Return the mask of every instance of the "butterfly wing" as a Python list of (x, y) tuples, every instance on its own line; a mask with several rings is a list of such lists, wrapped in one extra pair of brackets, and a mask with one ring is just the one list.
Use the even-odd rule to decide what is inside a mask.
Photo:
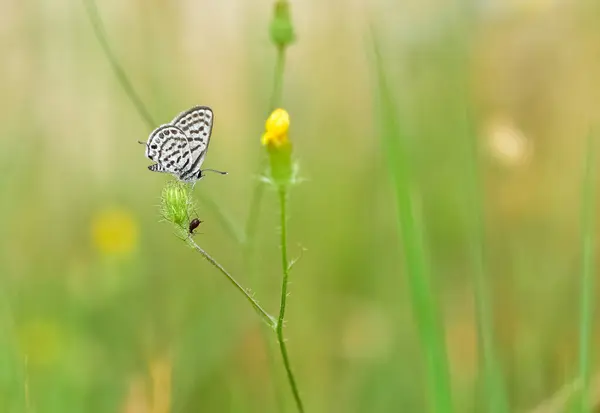
[(190, 153), (190, 145), (187, 137), (180, 129), (172, 125), (163, 125), (156, 129), (150, 134), (146, 147), (146, 157), (157, 163), (149, 166), (150, 171), (163, 172), (167, 172), (179, 176), (183, 170), (187, 170), (192, 161)]
[(183, 180), (192, 180), (199, 177), (199, 172), (207, 152), (212, 130), (214, 116), (212, 111), (209, 107), (203, 106), (196, 106), (178, 115), (170, 124), (181, 130), (188, 139), (190, 147), (190, 161), (185, 170), (182, 168), (179, 178)]

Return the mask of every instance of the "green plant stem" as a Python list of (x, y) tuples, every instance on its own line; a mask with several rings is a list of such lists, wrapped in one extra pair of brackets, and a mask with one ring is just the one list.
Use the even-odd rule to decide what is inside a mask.
[(95, 35), (121, 86), (135, 107), (138, 113), (149, 127), (154, 130), (156, 124), (147, 109), (142, 100), (137, 93), (125, 71), (114, 54), (107, 39), (106, 32), (94, 0), (84, 0), (84, 5)]
[[(264, 193), (265, 183), (259, 180), (254, 189), (250, 203), (250, 207), (246, 223), (244, 240), (247, 250), (247, 256), (251, 259), (254, 241), (263, 197)], [(270, 101), (269, 113), (280, 106), (282, 100), (283, 80), (283, 76), (285, 67), (286, 47), (278, 47), (274, 71), (273, 89)], [(264, 171), (265, 167), (261, 165), (260, 169)]]
[(304, 410), (302, 402), (293, 372), (291, 366), (283, 333), (284, 321), (288, 294), (289, 272), (289, 264), (287, 254), (287, 188), (279, 188), (278, 191), (279, 194), (281, 235), (280, 244), (282, 264), (282, 272), (283, 276), (282, 281), (280, 305), (279, 316), (277, 321), (276, 332), (280, 350), (284, 366), (291, 389), (293, 394), (298, 411), (302, 413)]
[[(250, 207), (246, 223), (245, 232), (245, 243), (249, 245), (249, 255), (252, 255), (252, 245), (254, 241), (261, 206), (264, 193), (265, 183), (259, 180), (253, 192), (250, 204)], [(269, 113), (275, 109), (280, 106), (282, 100), (283, 78), (285, 67), (286, 47), (277, 47), (277, 52), (274, 71), (273, 86), (269, 107)], [(261, 165), (260, 169), (264, 171), (265, 167)]]
[(231, 284), (243, 294), (248, 301), (271, 329), (275, 330), (277, 326), (277, 322), (275, 318), (269, 314), (235, 278), (222, 266), (190, 237), (188, 237), (187, 240), (188, 244), (201, 254), (204, 258), (222, 273), (229, 280)]
[(577, 412), (584, 413), (590, 413), (589, 395), (591, 366), (590, 344), (593, 326), (594, 294), (594, 276), (595, 222), (594, 218), (595, 208), (595, 146), (594, 137), (590, 134), (587, 140), (587, 152), (585, 160), (582, 194), (582, 213), (581, 217), (582, 229), (582, 244), (583, 252), (582, 256), (580, 321), (579, 332), (579, 371), (578, 378), (581, 383), (581, 389)]
[(483, 207), (483, 196), (478, 165), (478, 152), (476, 136), (472, 131), (469, 114), (465, 109), (464, 120), (467, 129), (468, 151), (466, 158), (467, 180), (467, 194), (469, 214), (467, 221), (469, 226), (468, 231), (470, 238), (470, 254), (472, 260), (478, 347), (480, 351), (480, 368), (486, 391), (487, 411), (491, 413), (505, 413), (509, 411), (508, 404), (504, 389), (500, 367), (494, 346), (494, 333), (492, 321), (492, 311), (490, 307), (491, 300), (485, 263)]
[(276, 343), (267, 336), (268, 331), (262, 329), (264, 339), (266, 344), (268, 369), (269, 369), (272, 378), (271, 381), (274, 394), (275, 403), (276, 411), (281, 412), (285, 411), (285, 399), (282, 388), (281, 383), (277, 380), (275, 380), (276, 374), (278, 368), (278, 364), (276, 358), (276, 351), (275, 347)]
[(471, 239), (470, 246), (473, 263), (474, 299), (475, 303), (478, 345), (480, 349), (481, 365), (487, 396), (487, 410), (491, 413), (501, 413), (509, 411), (504, 393), (500, 370), (494, 347), (494, 337), (492, 323), (492, 312), (490, 306), (490, 297), (485, 266), (484, 243), (484, 231), (481, 200), (481, 187), (477, 167), (477, 152), (473, 141), (472, 146), (473, 150), (467, 163), (471, 196), (471, 212), (469, 216)]
[(383, 149), (388, 158), (388, 168), (395, 191), (398, 227), (404, 251), (411, 303), (425, 357), (426, 377), (428, 384), (432, 411), (436, 413), (448, 413), (453, 411), (450, 382), (444, 335), (437, 302), (433, 292), (422, 234), (422, 229), (415, 213), (415, 206), (413, 202), (413, 190), (409, 156), (406, 143), (408, 135), (398, 120), (398, 112), (386, 78), (382, 60), (373, 30), (373, 49), (375, 57), (375, 66), (381, 102), (382, 120), (382, 139)]
[[(249, 211), (246, 223), (245, 232), (245, 242), (247, 245), (247, 255), (250, 257), (253, 253), (253, 247), (263, 196), (264, 195), (265, 183), (259, 180), (256, 185), (252, 194)], [(283, 77), (285, 66), (285, 47), (278, 47), (274, 72), (273, 88), (269, 108), (269, 113), (281, 105), (282, 95)], [(261, 165), (260, 170), (264, 171), (265, 167)]]
[(469, 103), (469, 83), (467, 75), (471, 66), (469, 61), (470, 55), (469, 47), (472, 24), (474, 18), (472, 2), (466, 1), (456, 5), (455, 14), (455, 23), (457, 28), (455, 34), (457, 64), (456, 65), (459, 81), (457, 94), (463, 102), (461, 116), (464, 127), (467, 142), (465, 154), (466, 184), (466, 195), (468, 216), (467, 220), (470, 254), (473, 276), (475, 309), (476, 313), (477, 337), (479, 352), (479, 374), (483, 379), (486, 397), (486, 411), (490, 413), (507, 413), (509, 409), (508, 401), (504, 387), (501, 368), (496, 351), (494, 341), (493, 314), (491, 306), (492, 301), (486, 268), (485, 246), (485, 230), (483, 214), (484, 207), (483, 202), (484, 197), (478, 158), (477, 136), (474, 130)]
[[(259, 215), (265, 188), (265, 183), (260, 180), (257, 180), (252, 196), (246, 224), (244, 242), (244, 261), (246, 270), (249, 274), (249, 278), (253, 285), (257, 285), (258, 279), (257, 279), (255, 246)], [(263, 328), (261, 330), (261, 335), (266, 345), (268, 368), (273, 377), (275, 377), (276, 367), (274, 344), (271, 339), (270, 332)], [(277, 380), (272, 380), (272, 384), (277, 411), (283, 411), (283, 395)]]
[[(266, 183), (258, 179), (251, 196), (250, 206), (247, 217), (243, 241), (244, 241), (244, 258), (245, 266), (250, 274), (253, 281), (255, 279), (254, 275), (256, 271), (255, 251), (256, 237), (262, 202), (264, 197)], [(279, 47), (277, 50), (274, 72), (273, 88), (271, 97), (269, 110), (271, 111), (275, 109), (280, 105), (282, 98), (283, 77), (285, 65), (285, 48)], [(261, 330), (267, 346), (269, 368), (274, 376), (275, 371), (274, 366), (274, 352), (272, 347), (272, 343), (264, 330)], [(273, 384), (276, 404), (279, 412), (283, 410), (283, 398), (280, 389), (276, 380), (273, 380)], [(265, 167), (262, 163), (257, 169), (264, 173)], [(287, 358), (287, 351), (285, 351), (286, 356)]]
[[(255, 251), (256, 237), (258, 226), (258, 221), (260, 214), (260, 208), (263, 199), (265, 187), (265, 183), (261, 180), (257, 180), (252, 196), (246, 223), (244, 242), (244, 261), (246, 270), (253, 285), (258, 285), (256, 256)], [(263, 328), (261, 328), (261, 335), (266, 345), (268, 368), (272, 378), (276, 377), (276, 355), (274, 347), (274, 343), (271, 339), (270, 332)], [(281, 386), (277, 380), (271, 379), (276, 407), (279, 412), (284, 411), (283, 396)]]
[(270, 112), (280, 106), (282, 98), (283, 79), (283, 75), (285, 67), (286, 47), (279, 46), (277, 49), (277, 53), (275, 65), (274, 81), (273, 86), (272, 94), (270, 104)]
[[(246, 221), (244, 242), (245, 242), (247, 260), (252, 261), (253, 252), (257, 226), (265, 187), (265, 183), (259, 180), (256, 185), (252, 194), (248, 216)], [(270, 112), (280, 106), (282, 98), (283, 76), (285, 67), (286, 47), (278, 47), (274, 71), (273, 89), (270, 101)], [(265, 167), (261, 165), (260, 169), (264, 171)]]
[[(253, 253), (253, 247), (263, 196), (264, 195), (265, 183), (259, 180), (256, 185), (252, 194), (249, 211), (246, 222), (244, 243), (246, 244), (247, 256), (250, 260)], [(277, 108), (281, 103), (282, 98), (283, 76), (285, 67), (286, 47), (278, 47), (274, 71), (273, 87), (269, 109), (270, 112)], [(265, 167), (261, 165), (260, 170), (264, 171)]]

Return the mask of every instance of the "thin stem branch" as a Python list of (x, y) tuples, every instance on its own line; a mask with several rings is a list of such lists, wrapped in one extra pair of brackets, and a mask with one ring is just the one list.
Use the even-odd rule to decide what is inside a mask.
[[(250, 279), (255, 280), (256, 268), (255, 249), (256, 237), (260, 215), (261, 207), (263, 201), (266, 183), (259, 179), (257, 181), (251, 196), (250, 207), (247, 216), (243, 240), (244, 254), (244, 260), (246, 269), (250, 274)], [(280, 106), (282, 98), (282, 93), (283, 77), (285, 65), (285, 47), (278, 48), (274, 71), (273, 89), (271, 94), (269, 111), (271, 111)], [(274, 355), (272, 345), (264, 330), (261, 330), (267, 345), (267, 350), (270, 370), (274, 373)], [(283, 399), (280, 389), (276, 380), (273, 381), (276, 404), (279, 411), (282, 411)], [(262, 163), (258, 168), (260, 173), (264, 173), (265, 167)]]
[(289, 269), (287, 254), (287, 192), (285, 188), (279, 188), (281, 237), (280, 244), (281, 252), (283, 277), (282, 282), (280, 308), (276, 329), (277, 337), (281, 354), (289, 383), (299, 412), (304, 412), (303, 406), (294, 376), (292, 370), (283, 333), (284, 320), (288, 293)]
[(189, 236), (186, 242), (202, 255), (229, 280), (232, 285), (241, 292), (267, 324), (267, 325), (273, 329), (277, 328), (277, 323), (274, 317), (269, 314), (235, 278), (230, 273), (202, 248)]
[(156, 124), (146, 107), (134, 88), (129, 78), (113, 52), (107, 39), (106, 32), (94, 0), (84, 0), (84, 5), (92, 26), (94, 33), (104, 52), (119, 82), (141, 117), (150, 128), (154, 129)]

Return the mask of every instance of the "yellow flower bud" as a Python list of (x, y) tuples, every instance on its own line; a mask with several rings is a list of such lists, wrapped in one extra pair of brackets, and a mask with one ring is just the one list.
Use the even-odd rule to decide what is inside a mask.
[(290, 122), (289, 114), (283, 109), (280, 108), (273, 111), (267, 120), (265, 126), (265, 132), (262, 137), (261, 141), (263, 145), (268, 146), (270, 145), (279, 147), (288, 142), (288, 137), (287, 133), (289, 128)]
[(266, 147), (269, 158), (270, 168), (270, 175), (271, 181), (280, 187), (284, 187), (290, 184), (293, 175), (292, 154), (292, 145), (288, 138), (288, 131), (290, 123), (290, 118), (288, 112), (280, 108), (273, 111), (267, 120), (265, 126), (265, 132), (262, 138), (262, 144)]

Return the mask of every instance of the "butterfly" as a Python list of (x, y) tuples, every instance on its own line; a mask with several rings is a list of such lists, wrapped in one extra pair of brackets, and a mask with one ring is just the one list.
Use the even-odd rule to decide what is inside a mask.
[(197, 106), (179, 114), (169, 123), (158, 127), (150, 134), (147, 142), (138, 142), (146, 145), (145, 157), (157, 163), (148, 166), (149, 170), (154, 172), (171, 173), (181, 181), (194, 184), (204, 176), (204, 172), (209, 171), (224, 174), (228, 173), (211, 169), (200, 169), (206, 156), (211, 135), (214, 117), (212, 110), (205, 106)]

